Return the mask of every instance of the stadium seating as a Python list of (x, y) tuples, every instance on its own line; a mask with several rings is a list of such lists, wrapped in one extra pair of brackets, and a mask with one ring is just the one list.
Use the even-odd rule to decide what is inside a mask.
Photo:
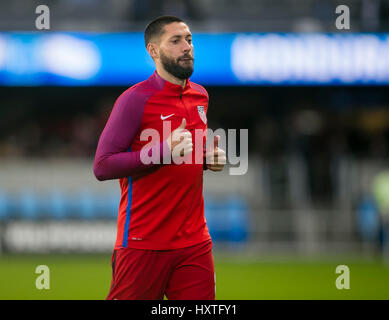
[(1, 220), (7, 217), (8, 211), (8, 200), (5, 194), (0, 190), (0, 220)]
[[(120, 199), (115, 191), (103, 195), (84, 189), (71, 193), (58, 189), (54, 189), (45, 194), (39, 193), (29, 189), (25, 189), (16, 194), (11, 194), (0, 191), (0, 221), (6, 222), (15, 219), (22, 219), (32, 221), (38, 221), (43, 219), (62, 220), (70, 219), (83, 220), (109, 219), (112, 220), (116, 219)], [(219, 197), (208, 196), (205, 201), (205, 214), (208, 226), (212, 237), (214, 241), (241, 242), (248, 240), (249, 230), (249, 212), (248, 205), (245, 199), (236, 195), (231, 195), (227, 196)]]

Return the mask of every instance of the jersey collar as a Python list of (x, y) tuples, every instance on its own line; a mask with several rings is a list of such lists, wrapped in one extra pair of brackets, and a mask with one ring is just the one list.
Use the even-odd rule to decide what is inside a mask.
[(163, 88), (179, 93), (181, 93), (187, 90), (191, 87), (191, 83), (189, 77), (186, 81), (185, 87), (183, 88), (179, 85), (172, 83), (164, 79), (158, 74), (156, 70), (155, 69), (153, 76), (155, 80), (161, 88)]

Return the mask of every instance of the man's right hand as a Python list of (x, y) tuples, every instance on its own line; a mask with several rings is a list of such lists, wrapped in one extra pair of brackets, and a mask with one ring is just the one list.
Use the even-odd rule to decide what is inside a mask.
[(184, 117), (179, 127), (172, 132), (166, 141), (169, 147), (173, 159), (178, 157), (182, 157), (188, 154), (192, 153), (193, 149), (192, 136), (190, 132), (186, 129), (185, 130), (186, 124), (186, 120)]

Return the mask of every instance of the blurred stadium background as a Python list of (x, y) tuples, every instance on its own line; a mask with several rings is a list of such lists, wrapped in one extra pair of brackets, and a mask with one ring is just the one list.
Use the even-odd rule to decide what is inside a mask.
[[(35, 8), (42, 2), (9, 0), (0, 4), (0, 299), (105, 299), (111, 280), (110, 259), (116, 232), (116, 217), (120, 189), (117, 181), (98, 182), (93, 175), (92, 164), (97, 142), (115, 100), (129, 86), (148, 77), (154, 70), (143, 44), (143, 33), (146, 23), (158, 15), (171, 14), (185, 18), (194, 34), (195, 70), (192, 80), (206, 86), (210, 96), (208, 127), (214, 129), (249, 129), (249, 164), (247, 174), (240, 176), (228, 176), (228, 168), (221, 174), (205, 172), (206, 216), (214, 244), (218, 299), (389, 299), (389, 233), (388, 229), (389, 193), (389, 0), (324, 1), (320, 0), (206, 0), (190, 1), (114, 0), (58, 0), (45, 3), (50, 9), (50, 31), (35, 30)], [(335, 27), (335, 7), (341, 4), (350, 6), (351, 30), (338, 31)], [(42, 264), (49, 266), (51, 273), (51, 290), (35, 289), (35, 267)], [(336, 290), (336, 265), (349, 265), (351, 290)]]

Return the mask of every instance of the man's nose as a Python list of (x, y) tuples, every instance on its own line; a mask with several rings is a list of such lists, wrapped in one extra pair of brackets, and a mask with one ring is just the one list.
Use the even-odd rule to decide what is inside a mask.
[(187, 41), (184, 41), (183, 50), (185, 53), (189, 52), (191, 49), (191, 47)]

